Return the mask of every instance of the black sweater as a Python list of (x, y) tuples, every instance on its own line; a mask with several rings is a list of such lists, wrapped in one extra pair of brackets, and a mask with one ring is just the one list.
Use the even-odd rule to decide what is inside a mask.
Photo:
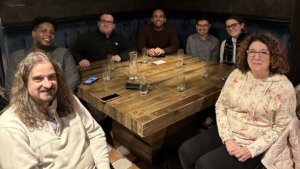
[(95, 30), (97, 31), (87, 33), (82, 35), (78, 37), (71, 49), (72, 54), (77, 64), (81, 61), (81, 60), (86, 59), (90, 61), (95, 61), (99, 60), (106, 59), (108, 54), (119, 55), (121, 55), (120, 56), (122, 60), (126, 60), (129, 58), (128, 53), (133, 50), (134, 50), (130, 43), (124, 38), (120, 35), (117, 34), (113, 32), (109, 38), (106, 38), (105, 34), (101, 33), (99, 30)]

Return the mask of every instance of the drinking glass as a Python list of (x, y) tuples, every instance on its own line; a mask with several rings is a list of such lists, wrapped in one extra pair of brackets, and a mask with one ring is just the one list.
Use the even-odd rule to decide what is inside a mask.
[(184, 58), (183, 59), (184, 55), (184, 49), (178, 49), (177, 52), (178, 57), (177, 55), (178, 58), (177, 59), (177, 67), (183, 66)]
[(185, 74), (183, 70), (179, 70), (177, 73), (177, 90), (181, 92), (183, 92), (185, 89)]
[(112, 54), (108, 54), (107, 57), (108, 65), (110, 65), (110, 69), (113, 70), (115, 69), (115, 63), (112, 59), (113, 55)]
[(148, 62), (148, 59), (147, 48), (143, 48), (142, 51), (142, 55), (143, 61), (141, 61), (145, 64), (149, 63)]
[(201, 60), (202, 64), (202, 77), (204, 78), (208, 78), (210, 74), (210, 64), (211, 60), (208, 58), (202, 58), (202, 62)]
[(147, 78), (143, 75), (140, 75), (139, 79), (140, 87), (140, 95), (146, 95), (148, 92), (148, 82)]
[(103, 75), (103, 80), (105, 81), (109, 81), (111, 78), (111, 69), (109, 64), (104, 68)]

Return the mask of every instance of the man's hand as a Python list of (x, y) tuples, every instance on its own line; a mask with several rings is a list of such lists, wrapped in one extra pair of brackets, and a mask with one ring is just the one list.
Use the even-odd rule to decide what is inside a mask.
[(112, 58), (113, 61), (116, 62), (120, 62), (121, 61), (121, 57), (118, 55), (114, 55)]
[(158, 48), (155, 48), (155, 52), (157, 53), (157, 56), (162, 55), (164, 54), (164, 50), (160, 48), (156, 47)]
[(155, 56), (159, 56), (163, 54), (164, 54), (164, 50), (160, 48), (156, 47), (158, 48), (154, 48), (148, 49), (148, 52), (147, 52), (149, 56), (153, 56), (151, 57)]
[(83, 68), (86, 68), (90, 66), (90, 61), (86, 59), (84, 59), (79, 62), (79, 66)]
[(156, 53), (154, 48), (152, 48), (148, 49), (148, 52), (147, 52), (149, 56), (153, 56), (152, 57), (156, 56)]

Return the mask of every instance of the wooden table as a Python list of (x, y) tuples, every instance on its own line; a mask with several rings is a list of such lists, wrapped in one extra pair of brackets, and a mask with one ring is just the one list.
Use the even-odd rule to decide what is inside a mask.
[[(194, 118), (196, 113), (206, 108), (215, 104), (223, 84), (221, 77), (227, 76), (232, 70), (232, 66), (211, 62), (203, 61), (197, 58), (186, 56), (184, 58), (184, 64), (181, 68), (176, 66), (177, 56), (167, 56), (164, 58), (158, 58), (167, 62), (160, 65), (139, 63), (139, 73), (145, 74), (150, 82), (151, 89), (147, 95), (143, 96), (136, 90), (126, 90), (124, 86), (128, 79), (129, 61), (117, 63), (114, 70), (110, 81), (102, 81), (102, 74), (105, 62), (101, 61), (93, 63), (90, 69), (81, 70), (81, 76), (83, 80), (87, 79), (91, 75), (99, 76), (99, 80), (90, 85), (81, 84), (78, 89), (77, 96), (96, 107), (96, 108), (109, 116), (114, 120), (113, 127), (114, 138), (118, 140), (127, 147), (134, 153), (152, 163), (156, 156), (160, 154), (164, 149), (164, 147), (177, 146), (185, 139), (191, 135), (191, 131), (197, 130), (192, 125), (198, 122)], [(177, 72), (182, 69), (185, 73), (186, 85), (186, 90), (182, 92), (177, 91), (176, 85), (177, 79)], [(105, 103), (99, 101), (101, 97), (107, 96), (116, 92), (121, 96)], [(209, 71), (209, 78), (203, 78), (202, 74), (208, 69)]]

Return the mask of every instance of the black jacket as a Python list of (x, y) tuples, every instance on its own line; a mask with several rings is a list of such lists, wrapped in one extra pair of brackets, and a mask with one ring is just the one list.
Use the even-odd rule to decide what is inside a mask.
[(130, 43), (122, 36), (117, 34), (114, 31), (109, 38), (106, 38), (105, 34), (101, 33), (99, 30), (95, 30), (97, 31), (87, 33), (82, 35), (78, 37), (71, 49), (72, 54), (77, 64), (81, 61), (81, 60), (86, 59), (90, 61), (94, 61), (99, 60), (106, 59), (108, 54), (111, 54), (116, 55), (116, 54), (120, 55), (120, 56), (122, 60), (126, 60), (129, 58), (128, 53), (133, 50), (134, 50)]

